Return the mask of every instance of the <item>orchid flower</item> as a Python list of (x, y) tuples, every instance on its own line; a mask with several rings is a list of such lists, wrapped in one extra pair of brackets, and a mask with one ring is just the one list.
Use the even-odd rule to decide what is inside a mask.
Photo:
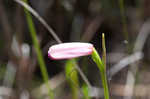
[(89, 43), (71, 42), (73, 43), (65, 43), (54, 45), (49, 48), (48, 55), (51, 59), (57, 60), (66, 59), (70, 59), (78, 57), (83, 56), (91, 55), (93, 51), (93, 45)]

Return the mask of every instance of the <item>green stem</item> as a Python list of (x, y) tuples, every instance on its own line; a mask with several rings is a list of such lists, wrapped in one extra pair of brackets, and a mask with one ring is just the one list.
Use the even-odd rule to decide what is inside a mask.
[(122, 19), (123, 28), (123, 32), (126, 40), (128, 41), (128, 35), (127, 26), (125, 13), (124, 0), (119, 0), (120, 11)]
[(103, 55), (102, 60), (105, 66), (105, 71), (106, 69), (106, 53), (105, 40), (105, 36), (103, 32), (102, 35), (102, 43)]
[(83, 84), (82, 87), (83, 95), (83, 99), (91, 99), (89, 95), (89, 87), (85, 84)]
[(75, 68), (76, 63), (75, 65), (75, 59), (70, 59), (72, 60), (67, 60), (65, 65), (65, 69), (66, 77), (67, 78), (72, 91), (72, 99), (78, 99), (78, 88), (76, 87), (79, 87), (78, 74)]
[(102, 83), (104, 90), (104, 95), (105, 99), (109, 99), (109, 91), (108, 86), (106, 73), (105, 68), (105, 66), (100, 57), (98, 53), (94, 47), (93, 51), (92, 56), (93, 61), (97, 64), (100, 74), (102, 82)]
[[(54, 99), (54, 96), (52, 91), (49, 85), (48, 80), (48, 74), (44, 60), (43, 56), (42, 55), (41, 48), (40, 50), (40, 45), (38, 44), (38, 40), (36, 36), (36, 30), (33, 22), (32, 17), (28, 11), (26, 10), (28, 9), (24, 9), (25, 12), (28, 25), (32, 40), (35, 50), (37, 54), (37, 58), (39, 63), (40, 68), (43, 78), (44, 81), (48, 89), (48, 91), (50, 99)], [(23, 1), (26, 3), (29, 1), (25, 0)]]

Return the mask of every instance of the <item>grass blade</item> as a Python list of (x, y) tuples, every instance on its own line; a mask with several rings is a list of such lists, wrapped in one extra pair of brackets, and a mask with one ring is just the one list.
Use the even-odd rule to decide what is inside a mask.
[[(43, 56), (42, 55), (41, 48), (40, 50), (40, 45), (38, 44), (38, 40), (36, 36), (36, 30), (33, 22), (32, 17), (29, 12), (25, 9), (24, 10), (25, 12), (28, 25), (32, 40), (35, 50), (37, 54), (37, 57), (41, 71), (43, 78), (44, 81), (47, 86), (47, 87), (49, 91), (49, 95), (50, 99), (54, 99), (54, 96), (52, 90), (51, 90), (49, 85), (48, 82), (48, 74), (46, 68), (46, 67)], [(29, 1), (25, 0), (23, 1), (27, 3)]]

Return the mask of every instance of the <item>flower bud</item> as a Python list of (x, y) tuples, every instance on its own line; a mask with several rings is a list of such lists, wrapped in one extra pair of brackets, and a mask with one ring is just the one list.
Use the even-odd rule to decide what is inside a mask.
[(48, 54), (49, 58), (56, 60), (66, 59), (70, 59), (75, 58), (82, 56), (91, 55), (93, 51), (93, 45), (89, 43), (71, 42), (73, 43), (63, 43), (54, 45), (49, 48)]

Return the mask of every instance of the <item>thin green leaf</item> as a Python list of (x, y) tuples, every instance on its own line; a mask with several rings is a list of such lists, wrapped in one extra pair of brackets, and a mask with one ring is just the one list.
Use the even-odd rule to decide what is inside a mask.
[[(54, 99), (54, 96), (49, 84), (48, 83), (48, 74), (46, 68), (46, 67), (43, 56), (42, 55), (41, 48), (40, 50), (40, 45), (38, 44), (38, 40), (36, 34), (36, 30), (33, 22), (32, 17), (29, 12), (25, 9), (24, 10), (25, 12), (28, 25), (32, 40), (35, 50), (37, 54), (37, 57), (39, 64), (42, 75), (42, 76), (47, 87), (49, 92), (49, 95), (50, 99)], [(29, 2), (26, 0), (23, 1), (27, 3)]]
[(105, 40), (105, 36), (103, 32), (102, 35), (102, 43), (103, 55), (102, 60), (104, 64), (105, 72), (106, 70), (106, 53)]

